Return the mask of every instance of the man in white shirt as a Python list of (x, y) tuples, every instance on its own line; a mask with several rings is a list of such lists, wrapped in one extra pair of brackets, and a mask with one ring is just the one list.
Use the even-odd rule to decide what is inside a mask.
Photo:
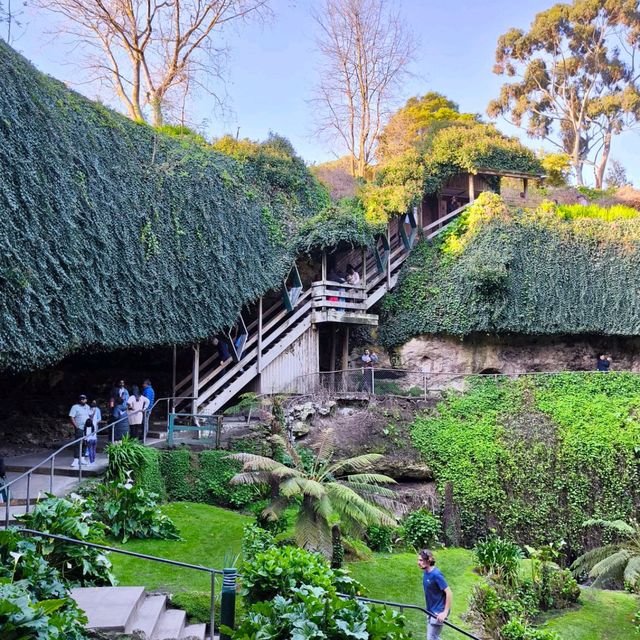
[[(74, 428), (74, 439), (84, 438), (84, 430), (86, 421), (91, 418), (91, 408), (88, 404), (86, 395), (80, 394), (78, 403), (72, 406), (69, 415), (70, 421)], [(71, 465), (72, 468), (78, 468), (80, 464), (87, 464), (87, 460), (84, 456), (85, 450), (85, 444), (83, 439), (78, 445), (75, 457)]]
[(143, 439), (143, 433), (144, 415), (149, 406), (149, 399), (141, 394), (138, 387), (134, 386), (132, 389), (132, 394), (128, 399), (127, 404), (130, 435), (134, 438)]

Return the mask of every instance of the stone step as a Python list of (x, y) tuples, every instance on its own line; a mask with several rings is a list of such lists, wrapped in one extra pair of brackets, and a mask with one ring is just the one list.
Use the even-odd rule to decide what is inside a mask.
[(205, 640), (206, 625), (201, 623), (202, 624), (197, 624), (187, 625), (183, 631), (181, 638), (181, 640)]
[(151, 639), (158, 624), (159, 619), (166, 609), (167, 596), (161, 595), (148, 595), (139, 608), (134, 618), (128, 625), (128, 633), (135, 633), (146, 639)]
[(176, 609), (164, 610), (159, 619), (157, 625), (151, 640), (180, 640), (185, 627), (186, 615), (184, 611)]
[(145, 599), (145, 587), (85, 587), (72, 589), (70, 595), (77, 603), (80, 608), (85, 611), (88, 619), (87, 629), (97, 629), (107, 632), (129, 633), (131, 624)]
[[(76, 489), (79, 483), (77, 477), (60, 476), (54, 475), (52, 484), (49, 475), (39, 474), (33, 473), (29, 485), (29, 503), (33, 504), (46, 493), (52, 493), (57, 496), (64, 496)], [(11, 505), (17, 506), (26, 504), (27, 500), (27, 477), (24, 477), (13, 484), (10, 488)], [(11, 482), (21, 476), (22, 472), (10, 471), (6, 477), (7, 482)]]
[[(16, 456), (5, 459), (5, 466), (7, 471), (21, 473), (28, 471), (38, 464), (48, 456), (44, 454), (23, 454), (25, 455)], [(74, 457), (70, 450), (65, 450), (55, 458), (54, 471), (54, 476), (79, 477), (79, 468), (71, 468)], [(106, 454), (102, 453), (98, 453), (96, 457), (96, 461), (95, 465), (89, 467), (85, 465), (82, 466), (82, 477), (94, 477), (102, 475), (106, 470), (108, 462)], [(51, 470), (51, 464), (48, 462), (33, 471), (33, 475), (49, 475)]]

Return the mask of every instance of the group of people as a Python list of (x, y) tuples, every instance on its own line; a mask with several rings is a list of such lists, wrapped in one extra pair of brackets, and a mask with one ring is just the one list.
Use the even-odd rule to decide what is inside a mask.
[[(111, 390), (109, 401), (110, 422), (114, 424), (114, 439), (119, 442), (125, 434), (129, 434), (133, 437), (143, 439), (145, 420), (154, 403), (155, 397), (155, 392), (149, 379), (145, 379), (142, 386), (142, 392), (137, 385), (132, 385), (131, 394), (127, 388), (124, 380), (120, 380)], [(99, 425), (102, 420), (102, 412), (95, 399), (89, 404), (86, 394), (80, 394), (78, 402), (71, 407), (69, 417), (74, 430), (74, 439), (80, 439), (71, 467), (76, 469), (81, 465), (91, 466), (95, 464), (97, 443), (97, 436)]]

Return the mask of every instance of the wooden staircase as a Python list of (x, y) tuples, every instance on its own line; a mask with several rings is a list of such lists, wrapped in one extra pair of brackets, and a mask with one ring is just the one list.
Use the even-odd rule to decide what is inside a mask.
[[(202, 415), (216, 414), (264, 370), (316, 324), (326, 322), (377, 325), (377, 316), (368, 312), (389, 291), (395, 287), (402, 266), (409, 254), (415, 237), (407, 234), (404, 216), (391, 223), (382, 255), (378, 246), (355, 260), (353, 254), (343, 258), (337, 267), (343, 269), (349, 261), (362, 276), (362, 282), (356, 286), (324, 280), (313, 282), (310, 288), (300, 293), (292, 309), (287, 308), (286, 295), (264, 311), (260, 302), (257, 318), (246, 327), (247, 332), (241, 354), (234, 360), (221, 363), (217, 350), (205, 359), (200, 361), (200, 345), (195, 346), (192, 372), (176, 383), (174, 397), (196, 396), (177, 405), (176, 411)], [(464, 210), (466, 205), (422, 229), (426, 238), (433, 238)]]

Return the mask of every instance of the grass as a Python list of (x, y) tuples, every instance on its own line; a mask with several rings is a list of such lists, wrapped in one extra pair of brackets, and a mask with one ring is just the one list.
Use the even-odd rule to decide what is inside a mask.
[[(417, 566), (415, 553), (402, 553), (398, 554), (376, 554), (374, 559), (350, 564), (349, 569), (352, 575), (366, 586), (370, 597), (424, 606), (424, 594), (422, 586), (422, 573)], [(480, 582), (481, 578), (472, 571), (473, 563), (473, 552), (464, 549), (453, 548), (436, 551), (437, 564), (452, 588), (454, 598), (450, 622), (469, 630), (469, 625), (461, 620), (461, 615), (467, 610), (467, 602), (474, 585)], [(424, 618), (423, 614), (406, 612), (411, 629), (418, 638), (425, 634)], [(444, 631), (441, 638), (445, 639), (449, 636)]]
[[(127, 550), (202, 566), (221, 569), (240, 555), (243, 527), (253, 519), (231, 511), (208, 505), (183, 502), (164, 505), (161, 511), (174, 520), (184, 541), (146, 540), (131, 540), (125, 545), (118, 545)], [(183, 591), (188, 590), (210, 590), (209, 574), (192, 570), (182, 569), (169, 565), (113, 554), (112, 559), (115, 574), (121, 586), (133, 586), (142, 585), (151, 590)]]
[(630, 594), (618, 591), (609, 591), (589, 588), (583, 590), (580, 607), (551, 616), (546, 624), (545, 628), (556, 631), (562, 640), (630, 640), (635, 637), (640, 637), (634, 631), (632, 624), (632, 618), (640, 606), (640, 602), (638, 598)]
[[(128, 550), (208, 567), (221, 568), (240, 555), (242, 528), (253, 519), (238, 513), (207, 505), (190, 503), (172, 503), (163, 506), (162, 511), (173, 519), (180, 531), (184, 541), (134, 540), (122, 546)], [(562, 640), (629, 640), (635, 636), (632, 624), (633, 616), (640, 606), (639, 599), (627, 593), (584, 588), (580, 607), (549, 616), (544, 620), (546, 628), (556, 631)], [(392, 554), (375, 554), (373, 560), (350, 563), (348, 567), (352, 575), (364, 584), (370, 597), (423, 606), (422, 576), (416, 564), (416, 556), (413, 552)], [(148, 590), (181, 591), (208, 591), (210, 587), (208, 574), (114, 554), (112, 558), (115, 574), (121, 585), (144, 585)], [(473, 553), (465, 549), (454, 548), (438, 550), (437, 555), (438, 565), (452, 588), (454, 598), (451, 622), (469, 630), (469, 625), (462, 621), (461, 616), (465, 611), (474, 585), (482, 580), (473, 570)], [(421, 614), (406, 612), (410, 628), (417, 639), (424, 636), (424, 618)], [(451, 630), (445, 630), (442, 635), (443, 640), (461, 637)]]

